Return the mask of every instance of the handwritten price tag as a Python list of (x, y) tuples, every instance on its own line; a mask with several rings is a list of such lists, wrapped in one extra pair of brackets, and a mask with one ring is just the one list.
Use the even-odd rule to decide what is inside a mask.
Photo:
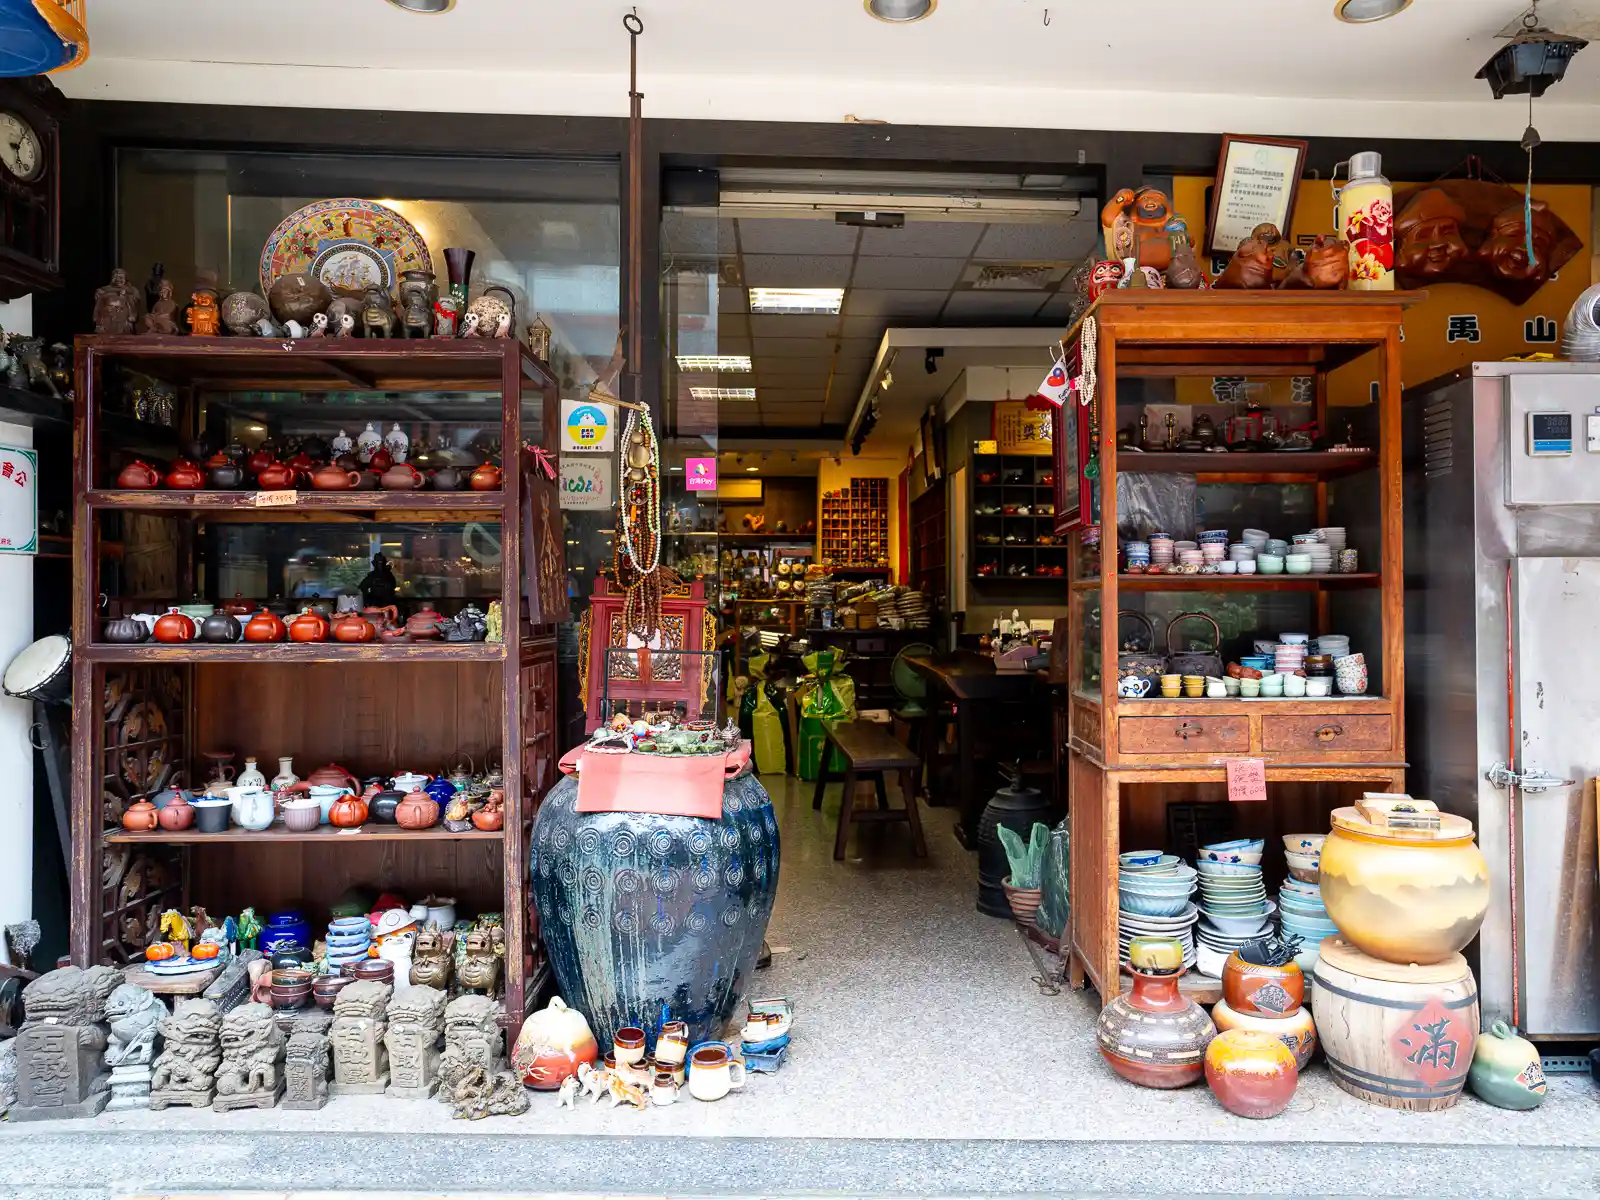
[(1231, 759), (1226, 761), (1228, 800), (1232, 802), (1265, 802), (1267, 798), (1264, 760), (1257, 759)]
[(298, 496), (297, 490), (289, 489), (286, 490), (259, 491), (251, 494), (251, 505), (258, 508), (292, 506), (297, 502)]

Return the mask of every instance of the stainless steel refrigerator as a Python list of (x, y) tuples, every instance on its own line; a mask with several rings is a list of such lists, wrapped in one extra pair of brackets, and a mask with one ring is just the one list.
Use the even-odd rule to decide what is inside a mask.
[(1405, 393), (1406, 704), (1411, 793), (1474, 821), (1490, 869), (1492, 896), (1476, 954), (1484, 1024), (1503, 1018), (1535, 1037), (1580, 1039), (1600, 1035), (1600, 947), (1597, 893), (1596, 775), (1600, 775), (1600, 365), (1556, 363), (1479, 363), (1451, 377)]

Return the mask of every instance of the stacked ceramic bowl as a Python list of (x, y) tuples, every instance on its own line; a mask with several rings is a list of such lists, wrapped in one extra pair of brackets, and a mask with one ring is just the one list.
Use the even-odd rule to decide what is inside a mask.
[(1221, 564), (1228, 555), (1228, 530), (1202, 530), (1198, 535), (1199, 548), (1202, 554), (1203, 565), (1214, 566)]
[(327, 959), (330, 970), (336, 972), (346, 964), (359, 961), (368, 957), (371, 944), (372, 928), (370, 920), (366, 916), (338, 917), (329, 923), (327, 937)]
[(1331, 634), (1325, 634), (1314, 639), (1317, 654), (1335, 659), (1349, 655), (1350, 640), (1347, 635)]
[(1152, 534), (1149, 539), (1148, 546), (1151, 566), (1156, 566), (1166, 569), (1174, 563), (1174, 542), (1170, 534), (1158, 532)]
[(1149, 543), (1138, 541), (1131, 541), (1123, 544), (1123, 548), (1125, 559), (1125, 569), (1132, 573), (1142, 573), (1151, 565), (1151, 551)]
[(1295, 674), (1303, 671), (1306, 658), (1309, 652), (1309, 635), (1302, 633), (1283, 633), (1273, 648), (1275, 671), (1281, 674)]
[(1335, 658), (1334, 665), (1337, 688), (1341, 695), (1361, 695), (1366, 693), (1368, 685), (1368, 673), (1364, 658), (1361, 652)]
[(1278, 900), (1280, 932), (1286, 937), (1298, 937), (1301, 942), (1301, 952), (1297, 959), (1306, 971), (1305, 958), (1315, 959), (1322, 939), (1338, 932), (1326, 910), (1320, 889), (1320, 856), (1325, 834), (1299, 834), (1283, 836), (1288, 877), (1281, 886)]
[(1141, 936), (1174, 937), (1183, 945), (1185, 968), (1193, 967), (1195, 960), (1193, 929), (1199, 914), (1191, 900), (1196, 884), (1197, 871), (1176, 856), (1153, 851), (1133, 851), (1119, 856), (1119, 944), (1121, 961), (1125, 966), (1129, 960), (1129, 946), (1133, 938)]
[[(1240, 840), (1201, 848), (1198, 877), (1201, 898), (1196, 936), (1199, 942), (1197, 964), (1202, 973), (1220, 978), (1222, 962), (1239, 946), (1268, 932), (1275, 907), (1267, 897), (1260, 860), (1264, 844), (1262, 840)], [(1229, 858), (1254, 859), (1240, 862), (1220, 861)]]
[(1346, 548), (1347, 530), (1343, 527), (1320, 527), (1312, 531), (1328, 548), (1331, 555), (1335, 556)]
[(1335, 549), (1322, 539), (1319, 533), (1296, 534), (1291, 552), (1296, 556), (1307, 556), (1310, 560), (1310, 574), (1329, 574), (1333, 572)]

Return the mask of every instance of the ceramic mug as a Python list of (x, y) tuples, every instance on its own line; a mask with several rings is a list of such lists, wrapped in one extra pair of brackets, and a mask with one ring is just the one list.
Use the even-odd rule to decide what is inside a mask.
[(689, 1059), (688, 1090), (698, 1100), (715, 1101), (725, 1097), (731, 1091), (740, 1089), (744, 1086), (745, 1070), (743, 1062), (731, 1058), (724, 1043), (703, 1043), (692, 1051)]
[(664, 1106), (677, 1102), (679, 1085), (671, 1072), (663, 1071), (657, 1071), (654, 1076), (649, 1089), (652, 1102), (656, 1105)]
[(1119, 683), (1119, 695), (1124, 698), (1144, 698), (1151, 689), (1151, 681), (1147, 678), (1131, 675), (1122, 678)]
[(658, 1036), (655, 1058), (661, 1067), (681, 1067), (688, 1053), (689, 1041), (687, 1023), (679, 1021), (664, 1023)]
[(613, 1053), (619, 1066), (629, 1066), (639, 1063), (645, 1058), (646, 1046), (646, 1035), (642, 1029), (635, 1027), (625, 1027), (617, 1030), (614, 1038)]
[(1226, 698), (1227, 694), (1226, 684), (1221, 678), (1207, 677), (1206, 692), (1207, 697), (1217, 699)]

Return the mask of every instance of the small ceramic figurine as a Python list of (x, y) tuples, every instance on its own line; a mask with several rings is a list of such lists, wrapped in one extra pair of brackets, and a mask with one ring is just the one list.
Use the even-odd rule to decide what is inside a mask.
[(369, 337), (390, 338), (398, 334), (398, 324), (389, 295), (381, 287), (369, 286), (365, 291), (360, 310), (363, 336)]
[(197, 290), (191, 293), (191, 303), (186, 313), (192, 336), (217, 336), (219, 332), (219, 314), (215, 297), (209, 291)]
[(110, 282), (96, 290), (93, 315), (95, 332), (99, 334), (126, 335), (134, 332), (135, 324), (143, 310), (143, 301), (138, 289), (129, 284), (125, 270), (119, 266), (112, 273)]
[(267, 302), (253, 292), (237, 291), (224, 298), (219, 307), (219, 316), (224, 327), (235, 336), (251, 336), (255, 334), (257, 323), (271, 315)]
[(1272, 288), (1274, 275), (1274, 262), (1271, 246), (1254, 238), (1243, 241), (1238, 250), (1214, 285), (1219, 290), (1238, 289), (1259, 290)]
[(328, 336), (329, 330), (329, 321), (326, 313), (317, 313), (312, 316), (309, 336), (313, 338), (323, 338)]
[(474, 312), (467, 312), (460, 323), (458, 336), (462, 338), (469, 338), (477, 336), (481, 318)]
[(1314, 244), (1306, 253), (1306, 269), (1311, 287), (1318, 290), (1340, 290), (1348, 287), (1349, 277), (1349, 245), (1344, 241), (1318, 234)]
[(1194, 248), (1185, 237), (1172, 235), (1172, 259), (1166, 271), (1166, 282), (1169, 289), (1192, 290), (1205, 287), (1205, 274), (1197, 261)]
[(443, 297), (433, 304), (434, 325), (432, 334), (436, 338), (454, 338), (457, 334), (459, 315), (453, 297)]
[(413, 269), (403, 272), (399, 290), (402, 311), (401, 322), (403, 335), (407, 338), (427, 338), (431, 332), (435, 302), (437, 298), (437, 288), (432, 271)]
[(138, 322), (138, 332), (142, 334), (172, 336), (180, 333), (177, 316), (177, 309), (172, 282), (162, 277), (156, 283), (155, 297), (148, 312)]
[(478, 299), (472, 302), (468, 309), (469, 315), (477, 314), (477, 334), (481, 337), (509, 337), (511, 328), (514, 323), (516, 301), (513, 293), (506, 287), (499, 285), (489, 285)]

